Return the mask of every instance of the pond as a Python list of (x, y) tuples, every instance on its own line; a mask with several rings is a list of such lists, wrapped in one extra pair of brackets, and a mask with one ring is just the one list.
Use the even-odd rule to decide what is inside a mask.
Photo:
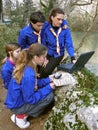
[[(95, 51), (94, 55), (92, 56), (85, 66), (85, 67), (93, 73), (95, 73), (96, 76), (98, 76), (98, 42), (97, 44), (98, 38), (98, 32), (90, 32), (87, 36), (84, 42), (82, 47), (80, 48), (78, 52), (79, 54), (90, 51)], [(72, 36), (75, 49), (76, 48), (79, 46), (79, 42), (80, 43), (83, 36), (84, 35), (86, 35), (82, 32), (72, 32)]]

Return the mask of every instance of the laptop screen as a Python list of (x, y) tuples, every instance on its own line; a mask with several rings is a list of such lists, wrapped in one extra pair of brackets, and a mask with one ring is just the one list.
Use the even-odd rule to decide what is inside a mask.
[(58, 68), (58, 70), (64, 70), (64, 71), (72, 73), (72, 72), (77, 71), (83, 68), (90, 58), (94, 53), (94, 51), (89, 51), (91, 52), (87, 52), (80, 55), (75, 64), (70, 63), (64, 64), (62, 64), (56, 68)]
[(94, 51), (89, 51), (91, 52), (87, 52), (80, 55), (75, 64), (76, 68), (77, 67), (79, 66), (84, 67), (84, 66), (88, 61), (90, 58), (94, 53)]

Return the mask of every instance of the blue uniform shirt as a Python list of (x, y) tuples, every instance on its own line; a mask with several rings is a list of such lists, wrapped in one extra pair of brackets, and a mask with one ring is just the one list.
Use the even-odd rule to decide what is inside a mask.
[[(46, 46), (48, 50), (48, 55), (56, 57), (63, 56), (65, 51), (65, 47), (70, 57), (73, 57), (74, 55), (74, 49), (71, 35), (70, 30), (66, 21), (64, 19), (63, 22), (61, 25), (62, 30), (61, 31), (58, 38), (59, 40), (60, 51), (60, 55), (59, 56), (56, 50), (57, 45), (56, 42), (56, 38), (51, 31), (50, 28), (53, 28), (53, 29), (55, 32), (56, 34), (58, 30), (56, 28), (56, 31), (49, 22), (45, 22), (43, 26), (42, 32), (41, 36), (42, 34), (42, 38), (43, 36), (41, 43), (42, 41), (42, 44)], [(63, 27), (66, 26), (66, 28)]]
[(24, 27), (24, 28), (20, 30), (18, 37), (18, 43), (21, 47), (23, 49), (28, 48), (31, 44), (39, 42), (38, 41), (38, 37), (35, 33), (34, 35), (34, 29), (33, 29), (31, 24), (28, 24), (28, 25)]
[(13, 78), (12, 78), (8, 88), (7, 95), (6, 99), (5, 104), (6, 105), (8, 109), (17, 108), (18, 108), (25, 104), (35, 104), (39, 102), (39, 101), (43, 99), (49, 94), (53, 91), (53, 90), (50, 85), (49, 82), (50, 82), (50, 78), (42, 79), (41, 81), (41, 78), (38, 82), (39, 88), (36, 92), (35, 89), (36, 81), (37, 81), (34, 70), (31, 67), (27, 66), (24, 71), (22, 79), (20, 83), (21, 84), (17, 84), (16, 80)]
[(7, 90), (8, 89), (9, 83), (12, 77), (12, 73), (15, 65), (16, 64), (12, 63), (8, 58), (5, 63), (3, 65), (1, 69), (1, 75), (3, 80), (4, 86)]

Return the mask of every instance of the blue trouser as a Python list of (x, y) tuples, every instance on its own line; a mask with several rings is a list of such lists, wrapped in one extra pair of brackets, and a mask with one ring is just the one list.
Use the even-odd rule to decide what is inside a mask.
[(33, 105), (29, 104), (24, 104), (22, 107), (14, 109), (11, 109), (14, 114), (26, 114), (33, 117), (37, 117), (43, 113), (45, 109), (46, 108), (54, 102), (54, 95), (52, 91), (48, 96), (40, 101), (36, 104)]

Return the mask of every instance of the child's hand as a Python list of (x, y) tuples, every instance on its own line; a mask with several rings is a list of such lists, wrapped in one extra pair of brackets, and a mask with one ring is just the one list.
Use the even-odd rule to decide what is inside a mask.
[(35, 86), (34, 90), (37, 91), (38, 90), (38, 86)]
[(52, 81), (50, 84), (50, 85), (52, 89), (55, 89), (55, 85)]
[(46, 59), (45, 60), (43, 66), (43, 67), (47, 67), (45, 66), (47, 65), (49, 61)]

